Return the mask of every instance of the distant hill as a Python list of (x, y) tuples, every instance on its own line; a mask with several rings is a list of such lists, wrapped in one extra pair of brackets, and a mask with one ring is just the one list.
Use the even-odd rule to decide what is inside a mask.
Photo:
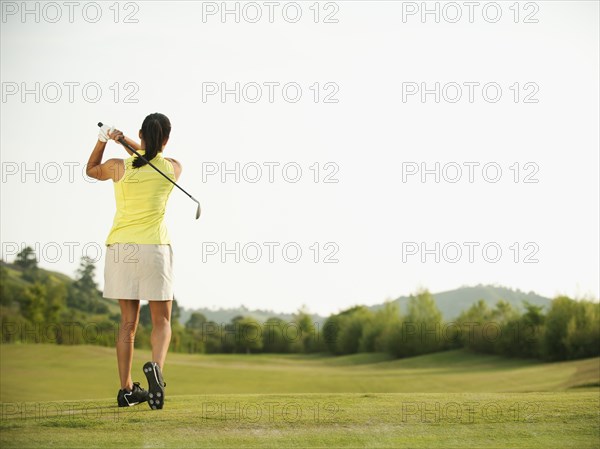
[[(260, 323), (264, 323), (267, 319), (275, 317), (279, 318), (287, 322), (293, 321), (293, 313), (279, 313), (266, 309), (249, 309), (242, 305), (240, 307), (230, 308), (220, 308), (215, 310), (207, 308), (186, 309), (182, 307), (180, 309), (180, 322), (185, 323), (189, 318), (193, 312), (197, 312), (201, 313), (210, 321), (217, 323), (228, 323), (233, 318), (239, 315), (252, 317)], [(328, 318), (315, 314), (311, 314), (313, 322), (322, 324)]]
[[(473, 304), (480, 300), (484, 300), (489, 306), (493, 306), (500, 300), (504, 300), (511, 304), (516, 310), (522, 310), (523, 306), (523, 301), (527, 301), (532, 304), (544, 307), (546, 311), (552, 300), (532, 292), (526, 293), (522, 291), (500, 286), (484, 285), (479, 284), (475, 286), (464, 286), (453, 290), (432, 294), (436, 302), (437, 306), (440, 310), (444, 319), (449, 320), (456, 318), (462, 311), (468, 309)], [(407, 313), (408, 296), (402, 296), (393, 301), (399, 304), (401, 313)], [(377, 310), (383, 306), (383, 304), (378, 304), (370, 307), (371, 310)]]
[[(533, 292), (526, 293), (519, 290), (513, 290), (506, 287), (487, 285), (477, 285), (475, 286), (466, 286), (453, 290), (433, 294), (436, 303), (444, 318), (448, 320), (456, 318), (462, 311), (467, 309), (473, 304), (482, 299), (492, 307), (501, 299), (507, 301), (516, 309), (521, 310), (524, 300), (536, 305), (547, 307), (551, 303), (551, 299), (539, 295)], [(219, 323), (227, 323), (237, 315), (250, 316), (259, 322), (263, 322), (272, 317), (278, 317), (285, 321), (292, 321), (292, 314), (278, 313), (269, 310), (259, 309), (249, 309), (243, 305), (236, 308), (223, 308), (212, 310), (207, 308), (189, 309), (181, 309), (181, 316), (180, 320), (183, 324), (188, 320), (192, 312), (200, 312), (209, 320)], [(401, 313), (407, 313), (408, 296), (403, 296), (393, 300), (400, 305)], [(312, 314), (313, 322), (323, 324), (328, 317)], [(383, 307), (383, 303), (368, 307), (374, 311)]]

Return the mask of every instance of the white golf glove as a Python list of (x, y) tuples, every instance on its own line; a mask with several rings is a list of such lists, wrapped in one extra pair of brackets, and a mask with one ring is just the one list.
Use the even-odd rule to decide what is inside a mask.
[(112, 125), (110, 128), (106, 125), (103, 125), (100, 129), (99, 133), (98, 138), (101, 142), (107, 142), (110, 138), (108, 134), (113, 132), (115, 128)]

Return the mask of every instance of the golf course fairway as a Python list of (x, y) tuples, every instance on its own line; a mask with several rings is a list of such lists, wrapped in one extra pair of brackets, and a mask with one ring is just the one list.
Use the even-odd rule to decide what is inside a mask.
[[(114, 349), (95, 346), (1, 345), (0, 398), (2, 409), (0, 447), (269, 447), (449, 447), (599, 448), (600, 358), (554, 363), (520, 360), (452, 351), (398, 360), (383, 354), (362, 354), (340, 357), (316, 355), (194, 355), (169, 353), (164, 373), (167, 384), (164, 410), (153, 411), (145, 404), (130, 408), (116, 408), (117, 378)], [(144, 382), (141, 366), (150, 357), (149, 351), (136, 350), (133, 363), (134, 381)]]

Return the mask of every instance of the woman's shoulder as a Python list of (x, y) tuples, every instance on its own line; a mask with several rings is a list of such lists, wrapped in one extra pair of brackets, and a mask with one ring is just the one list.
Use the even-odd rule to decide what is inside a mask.
[(175, 165), (179, 165), (177, 166), (182, 167), (182, 164), (177, 160), (173, 158), (167, 157), (165, 157), (165, 159), (170, 161), (171, 162)]
[(116, 182), (120, 181), (124, 177), (125, 165), (123, 159), (115, 158), (111, 158), (106, 161), (105, 165), (107, 169), (110, 173), (110, 177)]
[(182, 170), (182, 165), (178, 160), (171, 158), (169, 158), (165, 157), (164, 159), (170, 161), (173, 166), (175, 176), (176, 180), (178, 179), (181, 174)]

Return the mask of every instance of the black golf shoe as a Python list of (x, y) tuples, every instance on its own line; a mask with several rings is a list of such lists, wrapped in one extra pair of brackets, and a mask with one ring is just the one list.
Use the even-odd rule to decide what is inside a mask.
[(164, 404), (164, 389), (166, 386), (159, 365), (155, 362), (147, 362), (143, 367), (144, 372), (148, 381), (148, 403), (151, 409), (162, 409)]
[(137, 405), (144, 402), (148, 401), (148, 391), (144, 390), (140, 385), (139, 382), (133, 382), (133, 388), (130, 392), (126, 389), (119, 390), (117, 397), (118, 407), (125, 407)]

